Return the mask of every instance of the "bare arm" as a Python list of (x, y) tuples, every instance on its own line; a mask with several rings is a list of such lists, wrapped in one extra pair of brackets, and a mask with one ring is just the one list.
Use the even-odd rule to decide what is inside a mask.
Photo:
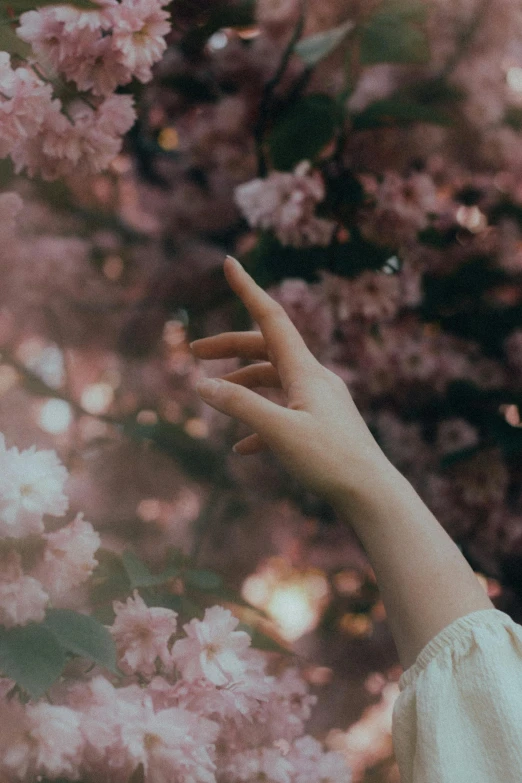
[(347, 484), (345, 500), (337, 505), (337, 513), (352, 526), (367, 554), (375, 574), (403, 670), (412, 665), (425, 645), (446, 626), (460, 617), (477, 610), (495, 608), (461, 552), (404, 476), (389, 461), (387, 466), (369, 464), (357, 487)]
[[(406, 479), (386, 458), (359, 412), (344, 382), (316, 360), (282, 307), (263, 291), (237, 262), (229, 258), (223, 266), (227, 280), (261, 328), (261, 332), (226, 333), (198, 340), (191, 344), (194, 354), (203, 360), (236, 356), (267, 361), (242, 368), (225, 376), (211, 389), (198, 389), (204, 400), (217, 409), (246, 423), (254, 432), (236, 445), (238, 455), (246, 455), (270, 448), (292, 474), (311, 490), (330, 502), (341, 517), (351, 524), (367, 554), (375, 573), (403, 669), (409, 668), (427, 642), (455, 619), (477, 610), (495, 608), (460, 551)], [(288, 397), (288, 408), (279, 406), (253, 391), (257, 387), (282, 388)]]

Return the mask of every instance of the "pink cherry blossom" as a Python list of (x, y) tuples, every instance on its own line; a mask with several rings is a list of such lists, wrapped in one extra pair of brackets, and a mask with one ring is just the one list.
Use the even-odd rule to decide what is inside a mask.
[(266, 660), (260, 651), (250, 648), (245, 651), (242, 657), (246, 665), (245, 671), (242, 677), (235, 680), (232, 687), (219, 687), (206, 677), (189, 681), (182, 679), (175, 684), (169, 694), (170, 699), (175, 697), (178, 705), (204, 716), (213, 718), (217, 715), (220, 720), (233, 722), (239, 731), (245, 732), (245, 718), (251, 719), (253, 715), (257, 715), (261, 705), (268, 703), (272, 696), (275, 684), (275, 677), (265, 674)]
[(10, 63), (10, 56), (5, 52), (0, 52), (0, 157), (4, 157), (10, 153), (14, 145), (39, 133), (41, 127), (52, 99), (52, 87), (46, 84), (31, 70), (24, 68), (12, 69)]
[(325, 199), (325, 185), (318, 171), (311, 173), (311, 164), (307, 161), (302, 161), (292, 173), (274, 171), (265, 179), (258, 178), (239, 186), (235, 190), (235, 200), (251, 226), (266, 229), (272, 229), (283, 245), (291, 245), (297, 247), (306, 247), (314, 245), (326, 246), (331, 242), (336, 226), (334, 221), (318, 218), (315, 214), (316, 205)]
[(132, 79), (133, 73), (119, 61), (118, 52), (113, 48), (111, 36), (107, 35), (93, 41), (82, 57), (72, 57), (62, 65), (62, 71), (70, 81), (74, 81), (80, 91), (90, 91), (97, 96), (110, 96), (118, 86), (128, 84)]
[(16, 551), (12, 550), (0, 557), (0, 625), (11, 627), (19, 625), (24, 625), (31, 621), (40, 622), (45, 618), (45, 611), (49, 598), (39, 581), (23, 574), (20, 555)]
[(0, 736), (1, 759), (0, 768), (8, 776), (7, 780), (34, 780), (41, 776), (52, 778), (65, 777), (77, 781), (84, 741), (80, 731), (80, 717), (69, 707), (51, 705), (44, 702), (29, 704), (23, 709), (18, 702), (14, 701), (6, 705), (5, 712), (2, 716), (2, 730)]
[(230, 611), (219, 606), (206, 608), (203, 622), (195, 618), (183, 626), (188, 638), (176, 640), (172, 652), (174, 660), (186, 679), (193, 680), (204, 676), (217, 685), (224, 685), (243, 676), (247, 664), (241, 656), (251, 643), (250, 635), (243, 631), (234, 631), (239, 622)]
[(71, 590), (86, 581), (97, 565), (94, 555), (100, 545), (100, 537), (89, 522), (83, 520), (83, 514), (79, 513), (73, 522), (56, 531), (43, 535), (46, 545), (41, 560), (33, 570), (31, 574), (41, 582), (55, 603)]
[(60, 462), (54, 451), (37, 451), (35, 446), (21, 453), (15, 446), (7, 450), (4, 436), (0, 434), (0, 537), (8, 537), (19, 538), (30, 534), (43, 532), (43, 514), (51, 514), (55, 516), (62, 516), (68, 508), (68, 499), (63, 490), (68, 474), (66, 469)]
[(280, 749), (272, 747), (262, 747), (237, 753), (228, 764), (226, 769), (227, 777), (234, 783), (244, 782), (248, 783), (253, 780), (264, 780), (273, 783), (293, 783), (293, 768), (291, 763), (283, 754)]
[(135, 726), (137, 731), (145, 721), (144, 691), (136, 685), (123, 688), (115, 688), (103, 675), (97, 675), (87, 683), (78, 682), (71, 687), (67, 699), (68, 705), (80, 714), (80, 728), (85, 744), (84, 755), (82, 763), (82, 774), (90, 781), (109, 779), (115, 783), (125, 783), (141, 761), (141, 746), (129, 743), (129, 734)]
[(404, 178), (393, 171), (386, 171), (380, 183), (375, 185), (375, 210), (361, 215), (361, 227), (363, 235), (371, 241), (382, 244), (396, 245), (416, 237), (418, 231), (428, 225), (427, 213), (437, 213), (441, 205), (433, 179), (430, 174), (415, 172)]
[(132, 78), (131, 70), (119, 63), (113, 48), (109, 31), (112, 25), (112, 21), (105, 8), (101, 11), (82, 11), (69, 6), (53, 6), (22, 14), (21, 23), (17, 31), (18, 36), (32, 45), (33, 51), (41, 58), (69, 81), (75, 82), (79, 90), (84, 91), (92, 90), (93, 94), (108, 96), (120, 85), (127, 84)]
[(323, 292), (333, 305), (339, 320), (347, 320), (359, 317), (369, 321), (390, 321), (397, 313), (401, 304), (399, 275), (394, 275), (366, 270), (352, 280), (320, 269), (319, 275), (323, 283)]
[(52, 66), (57, 71), (66, 72), (68, 63), (76, 59), (81, 59), (86, 56), (93, 45), (102, 35), (102, 30), (108, 28), (108, 22), (100, 11), (82, 11), (69, 5), (57, 5), (25, 12), (21, 15), (19, 26), (16, 31), (19, 38), (30, 44), (34, 53), (45, 63)]
[(133, 749), (143, 765), (146, 781), (153, 783), (172, 783), (172, 781), (191, 781), (195, 783), (216, 783), (215, 772), (215, 742), (219, 733), (218, 724), (180, 708), (171, 708), (154, 713), (150, 700), (146, 705), (143, 720), (139, 723), (126, 722), (123, 728), (123, 738), (127, 745)]
[(133, 591), (133, 598), (129, 597), (125, 603), (115, 601), (113, 605), (116, 617), (110, 630), (117, 646), (120, 659), (120, 665), (123, 670), (129, 673), (139, 672), (146, 676), (152, 676), (156, 670), (156, 660), (159, 659), (167, 669), (172, 668), (172, 657), (168, 645), (170, 639), (176, 631), (177, 623), (177, 613), (167, 608), (155, 607), (148, 607), (140, 596), (137, 590)]
[(45, 118), (41, 132), (23, 144), (18, 144), (11, 153), (17, 174), (25, 168), (30, 177), (39, 174), (46, 180), (53, 180), (67, 175), (73, 172), (89, 174), (105, 169), (121, 149), (122, 143), (121, 135), (129, 130), (136, 118), (131, 95), (110, 95), (94, 110), (83, 101), (78, 99), (68, 106), (67, 110), (69, 117), (62, 113), (60, 101), (54, 100)]
[(113, 22), (111, 44), (118, 57), (118, 61), (142, 82), (148, 82), (152, 77), (151, 68), (154, 63), (159, 61), (166, 48), (165, 36), (170, 32), (169, 14), (161, 8), (167, 4), (166, 0), (124, 0), (117, 6), (107, 10), (107, 16)]

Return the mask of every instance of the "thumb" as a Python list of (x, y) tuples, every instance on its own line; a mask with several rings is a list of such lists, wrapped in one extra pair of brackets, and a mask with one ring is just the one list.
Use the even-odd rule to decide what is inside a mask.
[(196, 389), (202, 399), (216, 409), (239, 420), (254, 430), (268, 445), (276, 432), (280, 433), (288, 427), (291, 415), (297, 413), (274, 403), (255, 392), (238, 384), (220, 379), (207, 379), (197, 382)]

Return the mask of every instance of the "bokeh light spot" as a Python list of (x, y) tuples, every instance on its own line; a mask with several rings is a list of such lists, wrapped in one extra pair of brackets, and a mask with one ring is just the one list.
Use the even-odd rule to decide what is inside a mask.
[(105, 413), (109, 408), (114, 398), (114, 391), (111, 385), (107, 383), (97, 383), (86, 386), (83, 391), (81, 397), (81, 406), (89, 413), (95, 415)]
[(40, 407), (39, 424), (42, 430), (51, 434), (60, 434), (66, 431), (69, 427), (72, 421), (72, 410), (70, 405), (66, 401), (58, 399), (49, 399)]

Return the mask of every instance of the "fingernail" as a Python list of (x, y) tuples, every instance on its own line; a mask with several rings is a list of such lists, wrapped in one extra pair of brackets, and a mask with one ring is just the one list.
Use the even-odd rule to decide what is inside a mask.
[(196, 391), (202, 396), (211, 396), (218, 390), (222, 383), (219, 379), (213, 379), (207, 378), (199, 381), (196, 385)]
[(239, 261), (235, 258), (229, 255), (227, 255), (226, 258), (232, 261), (237, 268), (243, 269), (243, 268)]

